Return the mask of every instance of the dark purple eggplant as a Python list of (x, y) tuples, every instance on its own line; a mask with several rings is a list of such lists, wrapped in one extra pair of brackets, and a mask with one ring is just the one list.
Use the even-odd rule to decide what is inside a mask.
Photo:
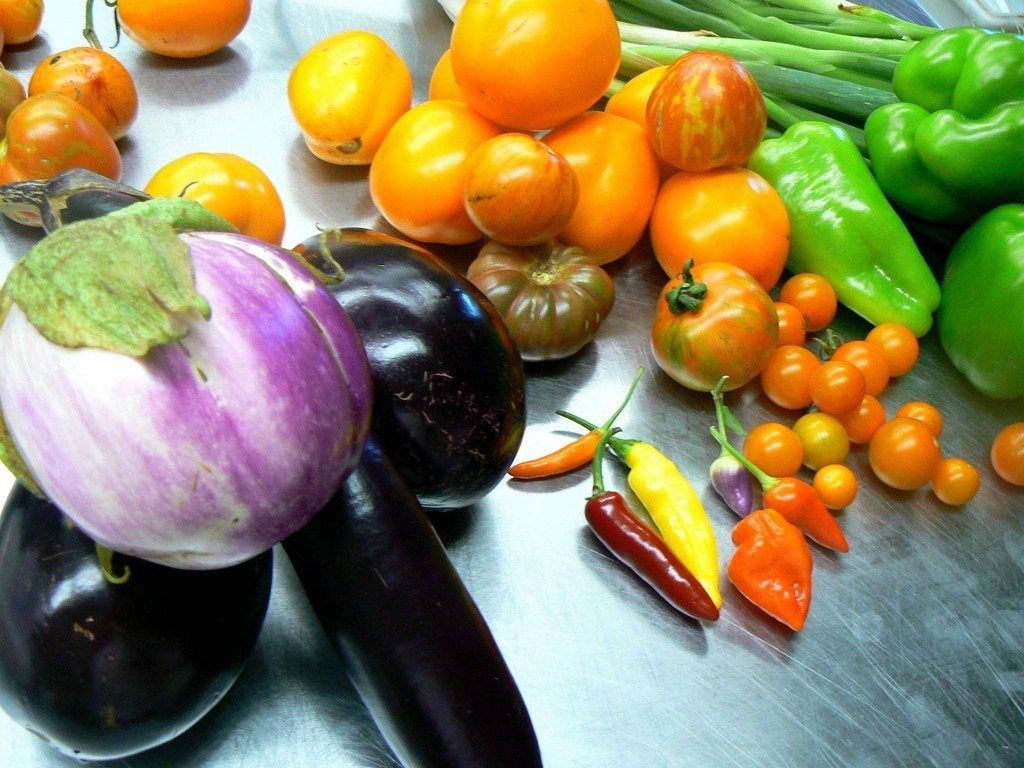
[(176, 570), (132, 558), (114, 556), (114, 570), (130, 569), (127, 581), (119, 585), (105, 579), (94, 543), (77, 529), (55, 507), (17, 485), (9, 497), (0, 520), (0, 704), (9, 716), (65, 753), (83, 759), (117, 759), (157, 746), (186, 730), (214, 706), (231, 687), (254, 648), (268, 605), (272, 571), (272, 553), (217, 572)]
[(542, 765), (537, 740), (523, 699), (486, 624), (446, 554), (425, 513), (373, 436), (368, 440), (360, 464), (333, 499), (307, 526), (284, 542), (285, 549), (332, 645), (344, 659), (354, 684), (393, 751), (406, 768), (535, 768)]
[(476, 502), (496, 486), (514, 459), (525, 429), (525, 380), (522, 360), (497, 310), (470, 281), (427, 251), (406, 241), (369, 230), (352, 228), (323, 231), (293, 249), (325, 273), (336, 263), (344, 272), (344, 280), (330, 287), (361, 335), (368, 355), (374, 383), (373, 427), (382, 446), (423, 506), (429, 509), (464, 507)]

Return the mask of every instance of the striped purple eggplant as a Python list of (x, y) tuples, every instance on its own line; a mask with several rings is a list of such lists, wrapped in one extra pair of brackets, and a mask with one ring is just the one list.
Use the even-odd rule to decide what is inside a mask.
[[(171, 326), (188, 326), (175, 338), (135, 355), (48, 340), (16, 297), (0, 327), (0, 406), (9, 437), (4, 449), (22, 463), (20, 474), (75, 521), (86, 534), (115, 551), (174, 567), (196, 569), (223, 568), (253, 557), (300, 528), (326, 503), (357, 463), (368, 426), (372, 389), (365, 351), (352, 323), (333, 297), (288, 251), (234, 233), (180, 233), (190, 257), (197, 300), (208, 304), (208, 320), (195, 312), (173, 315)], [(49, 239), (94, 223), (84, 222), (57, 231)]]

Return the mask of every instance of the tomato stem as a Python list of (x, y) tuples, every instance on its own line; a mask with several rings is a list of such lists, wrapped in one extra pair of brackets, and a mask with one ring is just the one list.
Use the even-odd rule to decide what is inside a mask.
[(691, 271), (694, 264), (693, 259), (689, 259), (685, 262), (681, 275), (682, 283), (669, 291), (666, 297), (667, 306), (672, 313), (677, 315), (689, 311), (699, 311), (708, 292), (708, 286), (703, 283), (695, 283)]

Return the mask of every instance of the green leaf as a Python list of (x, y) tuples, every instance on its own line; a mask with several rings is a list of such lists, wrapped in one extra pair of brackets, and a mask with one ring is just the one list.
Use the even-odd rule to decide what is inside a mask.
[(152, 347), (184, 337), (188, 331), (188, 321), (198, 314), (208, 319), (210, 306), (196, 291), (189, 247), (179, 239), (171, 225), (160, 220), (126, 214), (73, 223), (53, 233), (38, 244), (11, 270), (4, 290), (47, 340), (69, 348), (92, 347), (138, 357), (145, 355)]

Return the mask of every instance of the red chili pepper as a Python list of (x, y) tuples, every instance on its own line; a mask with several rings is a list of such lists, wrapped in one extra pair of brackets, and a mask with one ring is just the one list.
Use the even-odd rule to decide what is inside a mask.
[(602, 437), (622, 411), (630, 400), (644, 369), (641, 367), (632, 382), (625, 397), (616, 410), (602, 426), (597, 427), (550, 454), (516, 464), (509, 468), (508, 474), (517, 479), (537, 479), (553, 476), (574, 470), (592, 461)]
[(761, 484), (764, 494), (764, 505), (777, 511), (787, 520), (798, 527), (812, 539), (822, 545), (841, 552), (846, 552), (850, 549), (845, 535), (835, 518), (828, 510), (812, 486), (799, 478), (791, 477), (778, 478), (767, 474), (755, 465), (745, 456), (733, 447), (717, 428), (711, 427), (711, 433), (727, 452), (739, 460)]
[(737, 547), (728, 567), (728, 578), (746, 598), (774, 618), (799, 632), (804, 625), (810, 605), (812, 585), (811, 578), (813, 559), (803, 533), (775, 510), (769, 508), (753, 512), (734, 527), (731, 538)]
[(585, 516), (589, 526), (600, 541), (622, 562), (632, 570), (676, 609), (694, 618), (712, 621), (719, 619), (719, 609), (700, 583), (668, 548), (664, 541), (632, 512), (623, 496), (616, 491), (604, 491), (601, 467), (601, 460), (605, 444), (616, 430), (609, 430), (603, 436), (594, 460), (594, 493), (586, 503)]

